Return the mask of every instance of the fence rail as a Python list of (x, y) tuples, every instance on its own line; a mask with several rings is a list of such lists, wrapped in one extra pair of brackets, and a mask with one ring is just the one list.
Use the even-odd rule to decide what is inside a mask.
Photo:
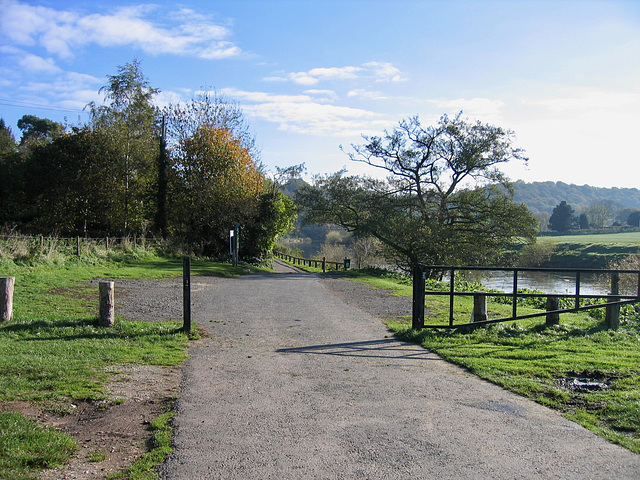
[[(522, 319), (546, 316), (548, 324), (557, 323), (559, 314), (599, 308), (606, 308), (605, 321), (610, 328), (618, 328), (620, 305), (640, 302), (640, 270), (585, 269), (514, 267), (486, 267), (418, 265), (413, 268), (413, 300), (412, 325), (413, 329), (430, 328), (457, 328), (467, 326), (476, 326)], [(574, 277), (574, 293), (570, 294), (523, 292), (518, 290), (518, 272), (571, 273)], [(512, 292), (455, 291), (456, 272), (461, 271), (512, 272)], [(442, 296), (449, 296), (449, 325), (425, 325), (425, 295)], [(581, 278), (583, 274), (595, 274), (610, 277), (610, 293), (601, 295), (581, 293)], [(511, 297), (512, 315), (508, 317), (488, 319), (486, 308), (486, 301), (488, 297)], [(460, 296), (473, 296), (474, 306), (470, 322), (455, 324), (454, 309), (454, 299)], [(530, 314), (518, 315), (518, 298), (547, 298), (547, 311)], [(433, 273), (449, 273), (449, 291), (426, 291), (426, 275)], [(632, 295), (620, 294), (620, 274), (635, 276), (637, 291)], [(570, 308), (559, 308), (560, 298), (574, 298), (574, 306)], [(583, 299), (605, 299), (605, 301), (586, 305), (581, 303)]]
[(334, 270), (340, 270), (341, 267), (345, 270), (350, 269), (350, 259), (345, 258), (343, 262), (339, 262), (327, 261), (325, 256), (321, 259), (307, 259), (290, 255), (279, 251), (274, 251), (273, 254), (278, 258), (280, 258), (295, 265), (299, 265), (319, 268), (318, 265), (322, 266), (322, 271), (326, 272), (332, 265)]
[(68, 237), (37, 235), (0, 235), (0, 247), (11, 243), (24, 242), (33, 247), (44, 249), (64, 249), (74, 253), (79, 256), (83, 247), (101, 245), (107, 250), (119, 246), (152, 246), (159, 243), (158, 239), (135, 235), (127, 237), (84, 237), (80, 236)]

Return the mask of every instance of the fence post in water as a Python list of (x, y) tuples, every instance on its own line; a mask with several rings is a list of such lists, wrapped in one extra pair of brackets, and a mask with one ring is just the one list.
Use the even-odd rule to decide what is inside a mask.
[(478, 291), (473, 293), (473, 309), (471, 317), (472, 322), (481, 322), (487, 320), (487, 292)]
[(190, 276), (191, 261), (190, 257), (184, 257), (183, 260), (183, 330), (186, 334), (191, 332), (191, 294), (190, 285), (191, 281)]
[(425, 274), (422, 268), (418, 263), (413, 268), (413, 289), (412, 312), (412, 329), (420, 329), (424, 328), (425, 297)]
[(15, 281), (15, 277), (2, 277), (0, 280), (0, 321), (7, 321), (11, 320), (12, 316), (13, 302), (13, 296)]
[(99, 317), (99, 325), (103, 327), (110, 327), (114, 325), (114, 312), (115, 308), (114, 295), (114, 282), (110, 281), (99, 282), (99, 294), (100, 298)]
[(559, 310), (559, 296), (547, 296), (546, 307), (547, 312), (546, 319), (546, 326), (556, 325), (560, 324), (559, 323), (559, 313), (556, 311)]
[[(610, 305), (606, 307), (605, 320), (606, 326), (611, 329), (616, 329), (619, 327), (620, 313), (620, 303), (615, 305)], [(611, 302), (618, 301), (621, 299), (615, 297), (619, 294), (619, 272), (613, 272), (611, 276), (611, 296), (608, 300)]]

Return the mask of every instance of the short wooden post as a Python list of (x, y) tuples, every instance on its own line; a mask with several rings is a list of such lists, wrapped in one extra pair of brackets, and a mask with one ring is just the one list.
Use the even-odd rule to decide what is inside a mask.
[(190, 286), (191, 282), (191, 261), (190, 257), (184, 257), (183, 260), (183, 330), (186, 334), (191, 332), (191, 290)]
[(79, 235), (76, 239), (76, 256), (80, 257), (80, 238)]
[(479, 291), (478, 292), (474, 292), (473, 297), (474, 304), (472, 314), (472, 322), (482, 322), (488, 320), (487, 311), (487, 293)]
[(15, 281), (15, 277), (0, 277), (0, 321), (7, 321), (11, 320), (13, 311), (13, 296)]
[(326, 273), (326, 257), (323, 257), (322, 260), (322, 269), (323, 273)]
[(546, 315), (546, 326), (557, 325), (560, 323), (559, 316), (560, 314), (556, 311), (559, 310), (559, 297), (555, 296), (548, 296), (546, 303), (546, 309), (548, 313)]
[(109, 250), (109, 238), (107, 235), (105, 238), (105, 246), (107, 253)]
[(100, 303), (99, 316), (99, 325), (103, 327), (110, 327), (114, 325), (115, 313), (114, 290), (114, 282), (111, 281), (99, 282)]
[[(605, 318), (605, 322), (607, 327), (611, 329), (616, 329), (619, 327), (620, 315), (620, 303), (615, 305), (610, 305), (606, 307)], [(611, 297), (607, 298), (611, 302), (615, 302), (621, 300), (616, 297), (619, 293), (619, 272), (613, 272), (611, 278)]]

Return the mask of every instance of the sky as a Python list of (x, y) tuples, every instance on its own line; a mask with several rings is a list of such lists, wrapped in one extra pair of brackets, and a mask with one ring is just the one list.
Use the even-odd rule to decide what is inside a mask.
[(87, 103), (104, 101), (99, 90), (120, 67), (137, 59), (150, 84), (162, 92), (155, 98), (159, 106), (191, 99), (201, 90), (213, 90), (238, 102), (251, 126), (267, 170), (305, 163), (308, 176), (335, 172), (345, 167), (350, 174), (379, 176), (381, 172), (347, 158), (350, 145), (365, 143), (362, 135), (382, 135), (404, 119), (418, 115), (424, 127), (435, 124), (442, 115), (457, 115), (514, 131), (514, 146), (524, 149), (529, 161), (504, 164), (502, 169), (512, 180), (553, 181), (601, 187), (640, 188), (640, 0), (577, 1), (551, 0), (230, 0), (136, 3), (119, 0), (100, 1), (50, 0), (34, 1), (0, 0), (0, 115), (19, 139), (17, 120), (26, 113), (73, 125), (88, 122)]

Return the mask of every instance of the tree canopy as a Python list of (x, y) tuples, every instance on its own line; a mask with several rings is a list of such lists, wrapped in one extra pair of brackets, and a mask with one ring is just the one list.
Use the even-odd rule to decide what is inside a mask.
[(573, 207), (563, 200), (555, 207), (549, 220), (549, 229), (560, 232), (566, 232), (576, 225), (577, 219)]
[(525, 206), (513, 202), (509, 185), (498, 166), (513, 159), (526, 161), (522, 151), (512, 146), (513, 133), (487, 124), (469, 122), (458, 115), (452, 119), (444, 115), (435, 126), (423, 127), (417, 117), (401, 121), (395, 129), (379, 137), (364, 137), (366, 144), (352, 146), (349, 156), (353, 161), (364, 162), (385, 171), (389, 176), (384, 180), (367, 177), (347, 176), (341, 172), (316, 179), (315, 185), (298, 190), (297, 201), (305, 210), (307, 223), (334, 222), (361, 237), (373, 236), (385, 245), (389, 257), (399, 265), (407, 268), (419, 262), (433, 264), (484, 264), (497, 261), (504, 246), (518, 238), (533, 242), (536, 231), (536, 221)]

